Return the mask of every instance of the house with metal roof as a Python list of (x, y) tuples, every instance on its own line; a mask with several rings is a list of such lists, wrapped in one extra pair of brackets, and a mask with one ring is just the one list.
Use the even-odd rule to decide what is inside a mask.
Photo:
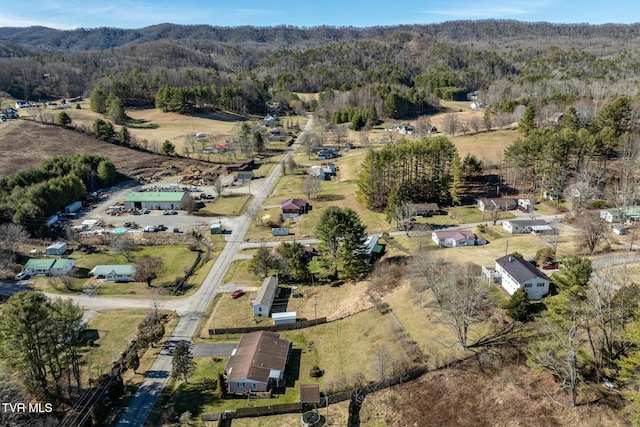
[(125, 264), (127, 265), (96, 265), (88, 274), (97, 278), (95, 279), (104, 280), (110, 282), (131, 282), (136, 280), (134, 279), (135, 273), (135, 265)]
[[(610, 223), (616, 222), (620, 222), (622, 218), (621, 212), (624, 212), (620, 209), (607, 209), (600, 211), (600, 218)], [(627, 221), (638, 221), (640, 218), (640, 208), (636, 207), (631, 207), (626, 210), (626, 214), (624, 215)]]
[(57, 242), (45, 248), (45, 254), (48, 255), (64, 255), (67, 251), (67, 244), (64, 242)]
[(286, 385), (285, 370), (290, 358), (291, 342), (280, 338), (279, 334), (266, 331), (260, 331), (243, 335), (237, 347), (229, 358), (225, 368), (228, 392), (248, 394), (252, 392), (266, 392), (272, 387), (278, 387)]
[(487, 242), (483, 237), (478, 236), (470, 230), (439, 230), (432, 232), (432, 239), (438, 246), (449, 247), (469, 246), (482, 245), (486, 244)]
[(506, 291), (512, 296), (519, 287), (524, 287), (530, 300), (540, 300), (549, 293), (551, 280), (537, 268), (529, 262), (519, 257), (511, 255), (507, 255), (500, 258), (496, 259), (494, 278), (498, 280)]
[(269, 276), (264, 279), (261, 287), (253, 303), (253, 315), (259, 317), (268, 317), (278, 289), (278, 279), (274, 276)]
[(524, 234), (531, 233), (535, 230), (539, 232), (543, 230), (553, 230), (548, 224), (546, 220), (518, 219), (512, 219), (510, 220), (506, 220), (502, 222), (502, 225), (505, 230), (512, 234)]
[(125, 210), (138, 209), (163, 210), (185, 209), (188, 203), (189, 193), (182, 191), (133, 191), (128, 194), (124, 201)]
[(28, 260), (24, 267), (24, 271), (31, 275), (61, 275), (72, 270), (74, 266), (74, 260), (72, 259), (61, 258), (55, 259), (37, 259), (33, 258)]

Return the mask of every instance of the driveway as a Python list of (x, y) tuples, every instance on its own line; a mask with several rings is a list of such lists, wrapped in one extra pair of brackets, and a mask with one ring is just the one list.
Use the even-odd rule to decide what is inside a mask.
[(235, 349), (237, 347), (237, 343), (233, 343), (231, 344), (195, 344), (192, 350), (194, 357), (208, 357), (212, 356), (225, 357), (229, 357)]

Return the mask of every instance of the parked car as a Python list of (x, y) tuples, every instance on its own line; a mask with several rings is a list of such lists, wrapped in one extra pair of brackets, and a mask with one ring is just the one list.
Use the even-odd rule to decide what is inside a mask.
[(557, 269), (558, 269), (559, 263), (554, 261), (547, 261), (543, 263), (542, 262), (541, 268), (546, 270)]
[(241, 289), (237, 289), (231, 293), (231, 298), (234, 299), (238, 298), (246, 293)]
[(158, 231), (156, 227), (154, 226), (145, 226), (143, 230), (145, 232), (156, 232)]
[(157, 230), (160, 231), (166, 231), (168, 229), (164, 224), (160, 224), (156, 226)]
[(30, 276), (26, 271), (22, 271), (15, 276), (15, 280), (25, 280), (30, 278)]
[(173, 233), (181, 233), (180, 229), (176, 227), (176, 228), (173, 229)]

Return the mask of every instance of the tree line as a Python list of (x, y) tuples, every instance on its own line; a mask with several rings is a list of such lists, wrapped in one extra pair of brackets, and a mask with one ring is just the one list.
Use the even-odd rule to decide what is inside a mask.
[(426, 138), (416, 141), (403, 141), (388, 144), (380, 151), (369, 150), (362, 163), (362, 168), (357, 181), (360, 199), (368, 208), (380, 211), (397, 206), (409, 201), (416, 203), (431, 202), (447, 202), (452, 199), (449, 190), (452, 177), (452, 165), (455, 159), (460, 160), (455, 146), (445, 137), (439, 136), (432, 138)]
[[(267, 91), (319, 92), (328, 89), (350, 91), (362, 86), (377, 85), (394, 88), (395, 95), (381, 94), (388, 106), (376, 105), (379, 114), (402, 119), (413, 109), (426, 109), (431, 99), (466, 99), (467, 92), (476, 91), (486, 104), (497, 105), (507, 100), (528, 98), (535, 93), (536, 108), (562, 111), (571, 103), (609, 100), (626, 93), (635, 82), (635, 70), (640, 69), (640, 56), (631, 43), (640, 27), (636, 25), (608, 26), (532, 24), (509, 21), (457, 21), (435, 25), (357, 29), (321, 27), (308, 29), (289, 27), (259, 28), (226, 28), (161, 25), (138, 30), (105, 29), (61, 31), (40, 28), (0, 30), (0, 45), (0, 89), (19, 99), (44, 100), (91, 94), (99, 85), (129, 106), (153, 105), (161, 88), (184, 88), (188, 109), (194, 98), (190, 88), (215, 86), (218, 106), (240, 112), (260, 112), (264, 110), (263, 98)], [(372, 104), (351, 103), (350, 107), (367, 108)], [(496, 45), (495, 37), (504, 42)]]
[(38, 167), (26, 169), (0, 179), (0, 214), (5, 222), (11, 222), (23, 226), (28, 230), (33, 232), (41, 230), (47, 217), (63, 208), (69, 204), (82, 198), (90, 191), (112, 184), (117, 177), (115, 165), (106, 157), (97, 155), (86, 154), (71, 156), (57, 156), (42, 160)]

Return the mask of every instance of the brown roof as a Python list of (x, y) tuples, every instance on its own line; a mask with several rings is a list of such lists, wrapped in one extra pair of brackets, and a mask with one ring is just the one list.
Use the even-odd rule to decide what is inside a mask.
[(229, 359), (225, 369), (227, 373), (229, 381), (236, 381), (245, 379), (249, 379), (259, 382), (268, 382), (270, 371), (272, 369), (284, 371), (289, 351), (290, 343), (286, 340), (280, 339), (279, 334), (266, 331), (260, 331), (243, 335), (234, 354)]
[(410, 205), (413, 209), (417, 210), (436, 211), (440, 210), (440, 209), (437, 203), (414, 203)]
[(281, 202), (281, 208), (284, 209), (299, 209), (304, 207), (309, 203), (303, 199), (299, 199), (294, 198), (290, 199), (286, 199)]
[(300, 403), (320, 403), (320, 399), (319, 384), (300, 384)]

